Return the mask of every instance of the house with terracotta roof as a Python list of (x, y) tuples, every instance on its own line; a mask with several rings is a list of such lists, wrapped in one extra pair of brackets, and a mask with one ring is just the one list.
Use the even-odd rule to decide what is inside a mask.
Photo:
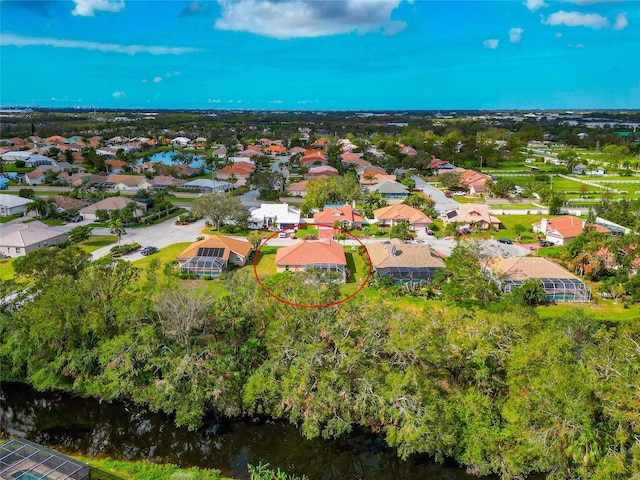
[(39, 185), (45, 183), (45, 169), (39, 167), (34, 170), (25, 174), (25, 182), (29, 185)]
[(367, 173), (364, 175), (359, 177), (359, 183), (364, 186), (365, 185), (373, 185), (380, 184), (386, 182), (390, 182), (388, 181), (395, 182), (396, 180), (396, 175), (391, 175), (384, 173), (385, 174), (379, 173)]
[[(566, 245), (573, 240), (584, 231), (587, 225), (586, 221), (574, 216), (567, 215), (551, 219), (544, 218), (539, 222), (532, 224), (533, 232), (538, 234), (548, 241), (556, 245)], [(612, 231), (600, 225), (593, 224), (589, 226), (594, 230), (601, 233), (610, 233)]]
[(389, 241), (369, 243), (367, 247), (373, 270), (380, 277), (387, 277), (398, 283), (416, 283), (423, 284), (433, 279), (434, 275), (445, 267), (445, 261), (426, 244), (412, 244), (406, 243), (399, 239), (390, 239)]
[(175, 164), (170, 167), (176, 172), (176, 175), (183, 177), (190, 177), (199, 173), (200, 169), (192, 167), (182, 164)]
[(0, 253), (13, 257), (20, 257), (38, 249), (48, 247), (69, 241), (68, 235), (65, 233), (48, 226), (38, 220), (27, 224), (21, 223), (11, 224), (0, 227)]
[(270, 145), (264, 148), (263, 151), (266, 155), (283, 155), (287, 152), (287, 148), (281, 145), (277, 145), (273, 144), (275, 145)]
[(246, 185), (247, 180), (254, 171), (256, 167), (252, 164), (247, 162), (234, 162), (233, 164), (226, 166), (216, 172), (216, 179), (228, 181), (230, 179), (235, 178), (236, 180), (235, 186), (241, 186)]
[(215, 235), (194, 243), (189, 246), (182, 252), (177, 257), (182, 273), (203, 276), (217, 277), (231, 264), (238, 266), (245, 266), (253, 249), (252, 244), (248, 241), (231, 237), (219, 235)]
[(290, 195), (295, 196), (305, 197), (307, 193), (307, 186), (310, 180), (305, 180), (301, 181), (292, 183), (287, 187), (287, 191)]
[(362, 215), (353, 209), (351, 205), (345, 205), (343, 206), (325, 206), (322, 211), (314, 214), (314, 223), (322, 225), (333, 226), (338, 222), (342, 228), (361, 228), (363, 221)]
[(487, 189), (487, 182), (491, 182), (491, 177), (485, 174), (471, 170), (467, 170), (460, 174), (460, 183), (463, 187), (468, 188), (471, 194), (474, 195), (484, 194)]
[(314, 165), (324, 165), (328, 163), (327, 156), (317, 153), (306, 155), (300, 158), (300, 164), (308, 167)]
[(115, 159), (110, 159), (112, 160), (107, 160), (104, 162), (107, 169), (107, 172), (116, 174), (121, 172), (128, 164), (124, 161)]
[(86, 220), (97, 221), (96, 212), (99, 210), (103, 210), (110, 213), (116, 210), (121, 210), (133, 202), (136, 206), (133, 212), (133, 217), (141, 217), (146, 210), (146, 205), (122, 196), (115, 196), (113, 197), (108, 197), (93, 204), (83, 208), (79, 212)]
[(433, 223), (432, 219), (421, 211), (417, 209), (404, 204), (395, 205), (381, 208), (373, 211), (374, 218), (378, 221), (379, 225), (386, 226), (393, 226), (403, 221), (407, 222), (413, 230), (427, 229), (429, 224)]
[(338, 170), (333, 167), (326, 165), (321, 166), (313, 167), (309, 169), (307, 173), (305, 174), (305, 178), (309, 180), (313, 180), (323, 178), (327, 178), (340, 175), (339, 174)]
[(347, 263), (343, 246), (331, 238), (319, 240), (302, 240), (295, 244), (290, 246), (279, 248), (276, 254), (275, 264), (278, 272), (291, 271), (296, 271), (300, 272), (313, 270), (325, 273), (331, 273), (338, 274), (343, 282), (346, 280), (347, 272)]
[(299, 154), (303, 154), (304, 155), (306, 150), (302, 147), (293, 147), (290, 151), (291, 155)]
[(528, 279), (539, 280), (543, 286), (545, 300), (559, 302), (588, 302), (591, 298), (591, 292), (587, 285), (577, 277), (547, 258), (526, 256), (522, 257), (508, 258), (498, 257), (491, 259), (483, 268), (484, 272), (499, 286), (502, 291), (508, 293), (519, 287)]
[(468, 231), (475, 230), (485, 231), (491, 229), (498, 230), (501, 223), (499, 219), (489, 211), (489, 205), (477, 204), (460, 204), (455, 210), (451, 210), (445, 213), (444, 221), (445, 225), (451, 223), (459, 225), (460, 228)]

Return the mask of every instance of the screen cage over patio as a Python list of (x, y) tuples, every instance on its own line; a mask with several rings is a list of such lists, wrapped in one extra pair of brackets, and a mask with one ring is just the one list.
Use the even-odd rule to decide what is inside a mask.
[(91, 476), (91, 470), (89, 465), (83, 463), (37, 444), (23, 439), (11, 439), (0, 446), (0, 478), (10, 480), (40, 479), (45, 480), (88, 480)]
[[(591, 299), (591, 292), (587, 285), (578, 279), (564, 278), (539, 278), (545, 292), (544, 298), (549, 301), (562, 302), (589, 302)], [(501, 282), (503, 291), (508, 293), (522, 285), (525, 282), (521, 280), (507, 280)]]
[(185, 274), (194, 274), (200, 276), (216, 276), (220, 275), (227, 265), (226, 261), (218, 257), (204, 256), (197, 256), (191, 258), (181, 265), (181, 272)]
[(398, 282), (405, 282), (426, 283), (432, 279), (436, 270), (437, 269), (425, 267), (385, 267), (381, 268), (377, 268), (376, 272), (379, 277), (389, 277)]
[(313, 264), (309, 264), (304, 267), (305, 272), (311, 273), (330, 274), (325, 280), (332, 280), (334, 276), (341, 281), (346, 280), (347, 270), (346, 266), (338, 264), (332, 263), (315, 263)]

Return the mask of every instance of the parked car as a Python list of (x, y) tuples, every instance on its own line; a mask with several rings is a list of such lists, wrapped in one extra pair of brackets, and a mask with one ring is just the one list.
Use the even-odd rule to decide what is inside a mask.
[(287, 238), (288, 234), (288, 233), (283, 231), (278, 234), (278, 238)]
[(140, 253), (144, 256), (150, 255), (157, 252), (158, 250), (158, 248), (153, 246), (145, 246), (147, 247), (143, 247), (140, 251)]
[(510, 239), (506, 238), (501, 238), (497, 240), (499, 243), (506, 244), (511, 244), (514, 242)]
[(71, 221), (74, 223), (78, 223), (83, 221), (84, 219), (85, 218), (81, 215), (76, 215)]
[(547, 247), (555, 245), (553, 243), (553, 242), (546, 240), (540, 240), (539, 243), (540, 246), (543, 247)]

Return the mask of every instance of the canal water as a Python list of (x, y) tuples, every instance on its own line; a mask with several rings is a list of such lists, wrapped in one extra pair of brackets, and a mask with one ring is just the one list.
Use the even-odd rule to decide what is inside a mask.
[(289, 423), (263, 420), (234, 420), (210, 421), (200, 430), (193, 432), (183, 428), (176, 427), (170, 415), (150, 412), (129, 402), (106, 403), (56, 392), (37, 392), (26, 385), (18, 383), (1, 383), (0, 388), (0, 432), (5, 436), (21, 437), (68, 452), (92, 456), (106, 456), (116, 459), (147, 459), (157, 462), (170, 462), (184, 467), (193, 466), (220, 469), (223, 474), (242, 479), (248, 478), (247, 463), (256, 465), (262, 462), (296, 475), (306, 474), (310, 480), (343, 480), (347, 479), (396, 480), (469, 480), (479, 478), (467, 474), (464, 469), (454, 464), (444, 465), (437, 464), (427, 457), (415, 456), (404, 462), (376, 436), (359, 433), (334, 441), (318, 439), (308, 441)]

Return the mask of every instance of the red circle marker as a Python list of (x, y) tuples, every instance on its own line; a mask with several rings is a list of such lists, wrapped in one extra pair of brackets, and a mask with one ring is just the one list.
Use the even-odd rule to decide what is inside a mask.
[(327, 228), (331, 228), (347, 235), (354, 239), (363, 247), (368, 259), (368, 269), (366, 278), (355, 292), (345, 298), (331, 303), (315, 305), (298, 304), (279, 297), (268, 289), (263, 283), (259, 277), (257, 271), (257, 263), (261, 250), (269, 241), (277, 236), (280, 232), (284, 232), (300, 226), (300, 224), (284, 229), (279, 230), (270, 235), (259, 247), (254, 257), (253, 266), (254, 275), (258, 283), (266, 293), (275, 299), (285, 304), (296, 307), (312, 309), (315, 308), (325, 308), (338, 305), (351, 299), (355, 296), (367, 285), (372, 273), (372, 265), (370, 256), (368, 250), (361, 240), (347, 231), (339, 227), (312, 223), (308, 223), (304, 226), (317, 226)]

